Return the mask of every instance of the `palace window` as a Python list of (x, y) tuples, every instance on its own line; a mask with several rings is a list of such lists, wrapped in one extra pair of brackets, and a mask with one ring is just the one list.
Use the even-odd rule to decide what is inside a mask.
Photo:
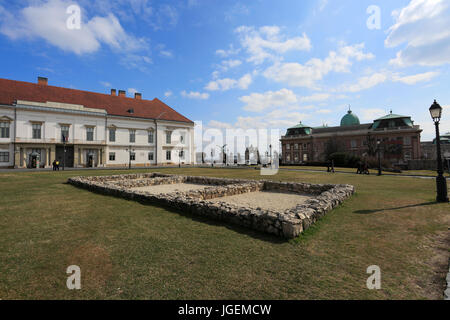
[(109, 141), (111, 142), (115, 142), (116, 140), (116, 129), (114, 128), (110, 128), (109, 131)]
[(171, 152), (172, 151), (168, 150), (166, 152), (166, 160), (171, 160)]
[(111, 161), (115, 161), (116, 159), (115, 158), (115, 154), (116, 153), (112, 152), (110, 153), (109, 154), (109, 160)]
[(179, 156), (181, 160), (184, 160), (184, 152), (182, 149), (179, 153)]
[(86, 140), (89, 141), (94, 141), (94, 127), (87, 127), (86, 130)]
[(35, 139), (41, 139), (41, 131), (42, 125), (40, 124), (32, 124), (32, 138)]
[(9, 152), (0, 152), (0, 162), (9, 162)]
[(410, 151), (406, 151), (404, 154), (404, 159), (407, 160), (411, 160), (411, 152)]
[(154, 133), (153, 131), (149, 131), (148, 134), (148, 142), (149, 144), (153, 144), (154, 142)]
[(296, 143), (294, 146), (294, 149), (298, 149), (299, 147), (298, 143), (297, 145)]
[(69, 126), (67, 125), (62, 125), (61, 128), (61, 141), (68, 141), (69, 137)]
[(129, 129), (129, 142), (131, 143), (135, 143), (136, 135), (136, 130), (131, 129), (130, 131)]
[(183, 144), (184, 144), (185, 140), (185, 138), (184, 134), (181, 134), (180, 137), (180, 143)]
[(135, 152), (131, 152), (130, 155), (130, 159), (131, 161), (135, 161), (136, 157)]
[(351, 148), (356, 148), (357, 146), (357, 141), (355, 140), (351, 140)]
[(10, 123), (8, 122), (0, 122), (0, 138), (9, 138), (10, 136)]
[(149, 161), (153, 161), (154, 159), (154, 153), (153, 152), (149, 152), (148, 155), (148, 159)]
[(408, 136), (404, 138), (404, 145), (411, 145), (411, 137)]
[[(166, 144), (171, 144), (171, 139), (172, 131), (166, 131)], [(169, 158), (168, 160), (170, 160)]]
[(290, 150), (290, 144), (286, 144), (286, 149), (289, 150)]

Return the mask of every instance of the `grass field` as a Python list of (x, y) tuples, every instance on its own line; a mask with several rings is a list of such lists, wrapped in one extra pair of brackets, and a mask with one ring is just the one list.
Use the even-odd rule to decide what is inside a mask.
[[(299, 238), (287, 241), (253, 231), (131, 201), (96, 194), (65, 184), (68, 177), (79, 175), (108, 175), (121, 171), (15, 172), (0, 173), (0, 299), (442, 299), (450, 251), (450, 208), (448, 204), (435, 204), (435, 180), (385, 176), (369, 176), (287, 171), (282, 171), (271, 180), (353, 184), (357, 191), (352, 198), (326, 216)], [(206, 169), (159, 169), (159, 172), (260, 179), (258, 170)], [(66, 289), (66, 268), (73, 264), (81, 266), (82, 290)], [(381, 268), (382, 290), (366, 289), (366, 268), (376, 264)]]
[[(390, 175), (419, 176), (423, 176), (436, 177), (438, 173), (434, 170), (404, 170), (400, 173), (390, 172), (386, 171), (382, 171), (382, 175)], [(315, 170), (326, 171), (328, 167), (310, 166), (281, 166), (281, 168), (286, 169), (292, 169), (311, 170)], [(341, 172), (356, 173), (357, 168), (347, 168), (335, 167), (335, 172)], [(371, 169), (368, 171), (372, 174), (377, 174), (379, 170), (375, 169)], [(445, 177), (450, 177), (449, 171), (445, 171), (444, 174)]]

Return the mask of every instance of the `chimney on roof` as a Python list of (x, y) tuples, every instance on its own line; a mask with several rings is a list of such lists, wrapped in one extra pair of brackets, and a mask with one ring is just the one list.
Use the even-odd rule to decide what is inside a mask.
[(118, 93), (119, 93), (118, 96), (121, 97), (126, 97), (126, 91), (124, 90), (119, 90)]
[(142, 94), (137, 92), (135, 94), (135, 99), (137, 99), (141, 100), (142, 98)]
[(38, 84), (44, 85), (48, 85), (48, 78), (42, 77), (39, 76), (38, 79)]
[(116, 96), (116, 89), (111, 89), (111, 96)]

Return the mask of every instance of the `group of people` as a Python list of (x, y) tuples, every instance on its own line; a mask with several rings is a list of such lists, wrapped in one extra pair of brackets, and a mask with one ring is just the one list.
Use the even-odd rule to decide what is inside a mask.
[(53, 171), (59, 171), (59, 165), (60, 165), (59, 161), (55, 159), (52, 164), (53, 168)]
[(358, 165), (356, 174), (369, 174), (369, 168), (367, 162), (358, 161)]

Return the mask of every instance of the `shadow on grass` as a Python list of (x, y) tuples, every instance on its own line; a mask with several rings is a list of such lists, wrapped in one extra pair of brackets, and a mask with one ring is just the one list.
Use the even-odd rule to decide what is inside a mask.
[(357, 210), (352, 213), (363, 214), (369, 214), (386, 211), (391, 210), (398, 210), (403, 209), (416, 207), (427, 206), (437, 204), (437, 202), (433, 201), (435, 202), (426, 202), (418, 204), (403, 206), (391, 208), (376, 209), (368, 210)]
[(184, 212), (180, 210), (175, 209), (172, 207), (156, 203), (149, 203), (148, 201), (136, 199), (129, 199), (99, 192), (95, 190), (90, 190), (73, 185), (67, 182), (63, 183), (78, 189), (86, 191), (91, 192), (104, 196), (122, 199), (126, 201), (133, 201), (141, 204), (147, 206), (152, 206), (156, 207), (161, 208), (172, 213), (177, 214), (190, 219), (197, 222), (205, 223), (212, 226), (216, 226), (225, 227), (230, 230), (240, 233), (245, 234), (255, 239), (263, 241), (267, 241), (276, 244), (285, 244), (290, 240), (266, 233), (252, 229), (251, 228), (235, 224), (228, 221), (216, 220), (212, 217), (200, 216), (193, 213), (188, 212)]

